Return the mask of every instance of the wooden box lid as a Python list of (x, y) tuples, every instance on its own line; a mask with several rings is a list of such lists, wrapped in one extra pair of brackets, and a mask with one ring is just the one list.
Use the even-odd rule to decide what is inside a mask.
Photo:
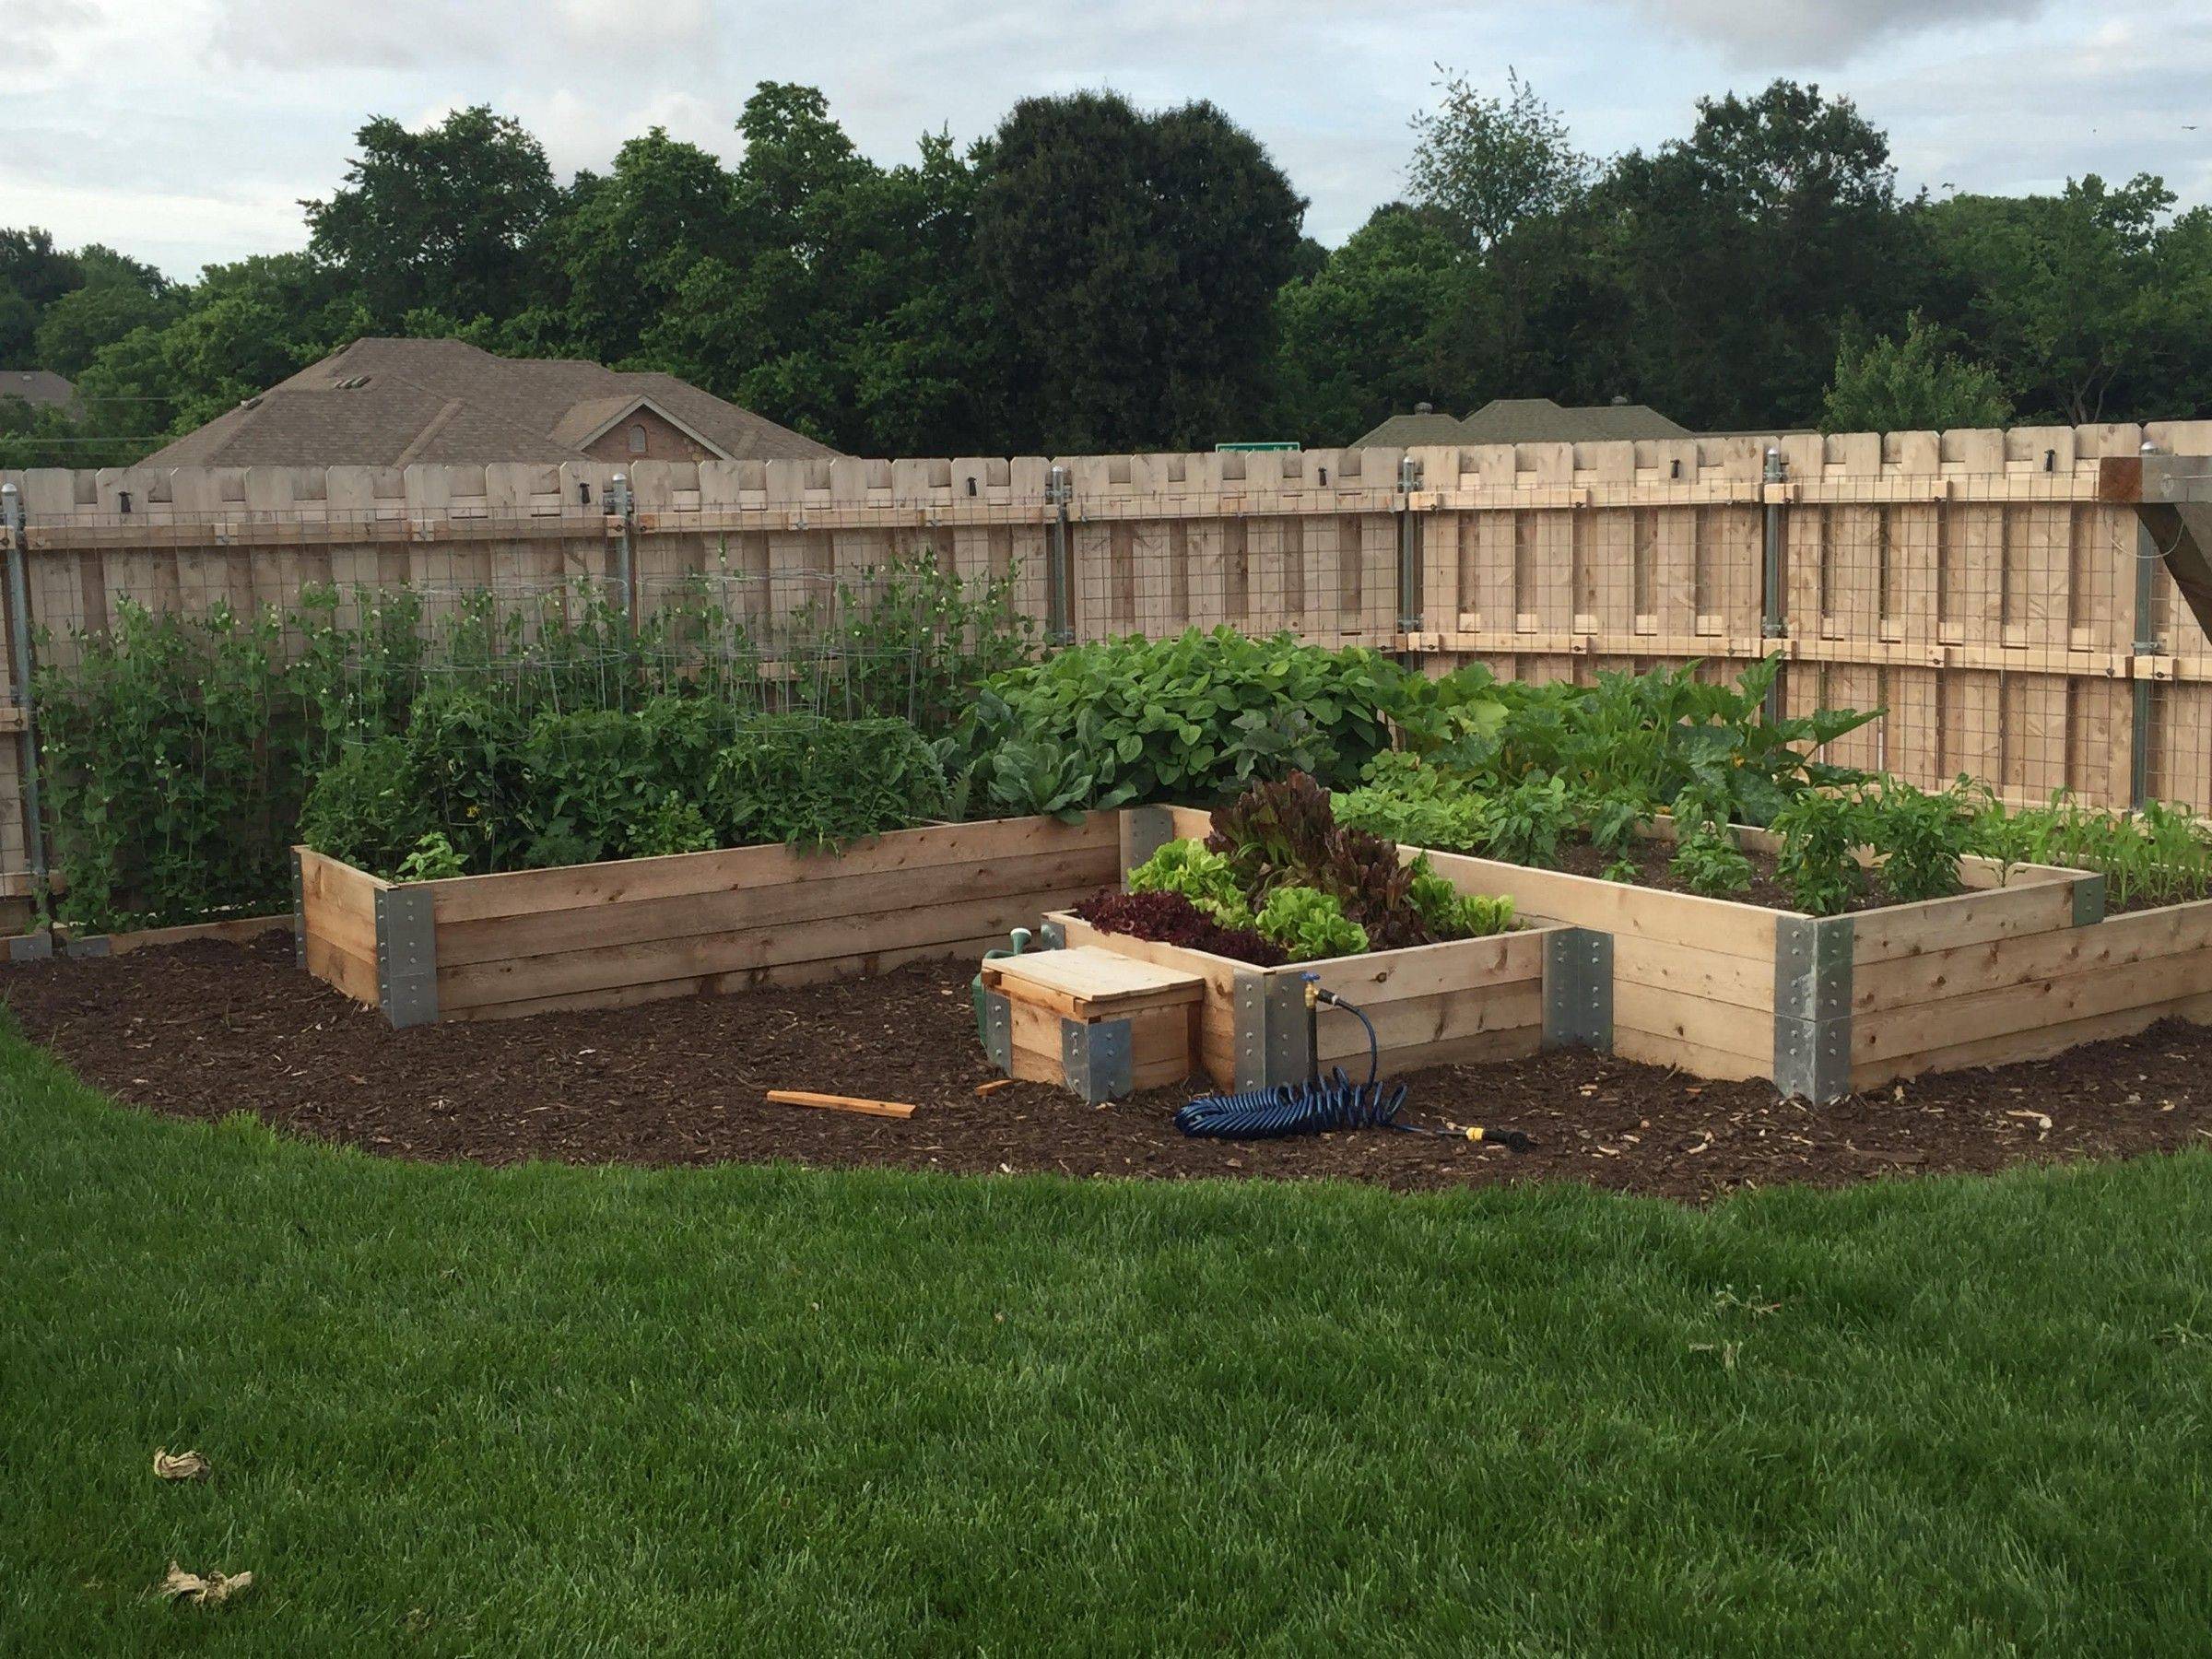
[(985, 961), (981, 969), (984, 985), (1016, 1001), (1052, 1007), (1069, 1017), (1086, 1020), (1119, 1018), (1138, 1010), (1196, 1002), (1204, 997), (1205, 982), (1201, 975), (1148, 962), (1095, 947), (1081, 947), (1032, 952)]

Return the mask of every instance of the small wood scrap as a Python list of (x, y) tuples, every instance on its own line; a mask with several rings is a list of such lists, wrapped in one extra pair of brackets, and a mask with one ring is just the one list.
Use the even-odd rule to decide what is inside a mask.
[(788, 1089), (769, 1089), (765, 1098), (771, 1102), (839, 1111), (874, 1116), (900, 1119), (910, 1118), (916, 1108), (912, 1104), (882, 1100), (836, 1094)]
[(1016, 1079), (1003, 1077), (987, 1080), (977, 1087), (973, 1092), (979, 1097), (986, 1097), (1011, 1085)]

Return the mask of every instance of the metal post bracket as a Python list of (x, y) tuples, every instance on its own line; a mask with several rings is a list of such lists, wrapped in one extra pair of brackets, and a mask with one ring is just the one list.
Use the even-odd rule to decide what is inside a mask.
[(380, 1008), (395, 1030), (432, 1022), (438, 1018), (437, 974), (433, 896), (429, 888), (402, 886), (380, 889), (375, 895), (374, 911)]

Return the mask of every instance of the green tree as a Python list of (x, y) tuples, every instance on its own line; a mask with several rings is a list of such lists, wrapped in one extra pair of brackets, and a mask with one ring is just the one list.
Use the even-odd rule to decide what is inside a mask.
[(718, 253), (693, 261), (644, 342), (644, 359), (850, 452), (894, 454), (995, 453), (1007, 439), (997, 399), (1006, 375), (994, 363), (999, 342), (973, 256), (975, 173), (943, 134), (924, 136), (917, 163), (882, 170), (857, 151), (815, 88), (763, 82), (738, 122), (747, 150), (735, 176), (733, 229)]
[(159, 328), (174, 319), (183, 307), (178, 288), (157, 270), (95, 243), (80, 250), (77, 255), (84, 283), (53, 300), (43, 309), (35, 337), (35, 359), (40, 366), (74, 378), (83, 372), (101, 348), (142, 326)]
[(302, 253), (264, 256), (206, 268), (179, 317), (163, 327), (140, 326), (100, 348), (78, 382), (91, 437), (179, 435), (204, 423), (370, 329), (370, 319), (342, 275)]
[(1279, 345), (1273, 413), (1265, 430), (1323, 446), (1346, 443), (1386, 417), (1423, 401), (1456, 410), (1480, 400), (1461, 320), (1471, 311), (1487, 310), (1487, 275), (1454, 225), (1432, 209), (1393, 204), (1377, 210), (1308, 280), (1291, 282), (1278, 295)]
[(976, 200), (976, 255), (1015, 362), (1009, 398), (1015, 431), (1051, 449), (1191, 447), (1247, 431), (1261, 394), (1272, 337), (1275, 293), (1298, 266), (1303, 201), (1256, 141), (1207, 102), (1145, 115), (1114, 93), (1023, 100), (978, 153), (982, 178)]
[(1559, 115), (1509, 67), (1507, 92), (1502, 96), (1485, 94), (1441, 68), (1440, 108), (1412, 120), (1417, 140), (1407, 175), (1412, 200), (1436, 209), (1479, 250), (1493, 248), (1516, 226), (1534, 216), (1559, 212), (1579, 196), (1592, 172), (1591, 159), (1573, 147)]
[(413, 310), (426, 307), (460, 319), (508, 317), (531, 300), (542, 281), (536, 241), (559, 196), (541, 144), (516, 122), (480, 105), (453, 112), (438, 124), (416, 133), (388, 116), (372, 118), (357, 131), (359, 154), (348, 163), (345, 183), (327, 199), (303, 202), (314, 254), (338, 266), (357, 285), (374, 325), (389, 327)]
[(1621, 157), (1594, 190), (1586, 232), (1596, 277), (1585, 308), (1611, 337), (1591, 359), (1617, 366), (1621, 386), (1691, 427), (1734, 429), (1806, 425), (1820, 406), (1845, 318), (1855, 316), (1876, 331), (1892, 331), (1922, 299), (1933, 267), (1920, 216), (1900, 206), (1886, 138), (1845, 100), (1822, 98), (1818, 88), (1779, 79), (1756, 97), (1703, 100), (1690, 137)]
[(39, 228), (0, 229), (0, 368), (35, 367), (35, 335), (43, 310), (83, 283), (83, 269), (76, 257), (56, 247), (51, 232)]
[(2168, 224), (2173, 195), (2158, 177), (2143, 173), (2116, 187), (2093, 175), (2069, 182), (2059, 195), (1957, 197), (1930, 211), (1939, 254), (1971, 295), (1963, 319), (1976, 348), (1996, 367), (2022, 407), (2039, 416), (2077, 423), (2113, 419), (2123, 411), (2143, 418), (2194, 410), (2171, 406), (2191, 382), (2190, 365), (2205, 363), (2208, 324), (2206, 253), (2212, 250), (2203, 209)]
[(727, 256), (738, 236), (735, 181), (711, 152), (671, 137), (658, 126), (623, 145), (608, 175), (581, 174), (546, 235), (547, 250), (555, 273), (567, 285), (560, 333), (583, 355), (612, 362), (632, 357), (675, 299), (690, 269), (702, 258)]
[(1837, 356), (1834, 379), (1827, 394), (1822, 427), (1827, 431), (1893, 431), (1999, 427), (2010, 420), (2011, 406), (1994, 372), (1946, 348), (1947, 335), (1913, 312), (1901, 335), (1855, 340), (1848, 330)]

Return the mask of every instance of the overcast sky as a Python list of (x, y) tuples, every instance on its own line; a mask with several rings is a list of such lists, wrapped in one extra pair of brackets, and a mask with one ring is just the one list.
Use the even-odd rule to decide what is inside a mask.
[(856, 142), (881, 161), (907, 159), (921, 131), (946, 126), (963, 142), (989, 131), (1013, 100), (1030, 93), (1110, 85), (1147, 106), (1208, 98), (1257, 135), (1311, 202), (1308, 230), (1333, 244), (1402, 188), (1411, 114), (1430, 102), (1438, 62), (1498, 88), (1510, 65), (1564, 113), (1581, 147), (1603, 156), (1685, 134), (1695, 98), (1792, 76), (1850, 97), (1890, 135), (1903, 187), (2006, 192), (2056, 188), (2068, 175), (2158, 171), (2187, 204), (2212, 200), (2212, 27), (2203, 0), (2109, 0), (2098, 6), (2003, 0), (1602, 0), (1552, 6), (1448, 0), (1109, 0), (1066, 7), (977, 0), (816, 0), (807, 5), (718, 0), (0, 0), (0, 225), (44, 224), (66, 245), (100, 241), (186, 276), (205, 263), (302, 245), (299, 197), (326, 194), (341, 177), (354, 129), (371, 112), (418, 123), (477, 101), (518, 117), (545, 142), (559, 171), (606, 164), (621, 140), (654, 124), (736, 159), (732, 123), (753, 83), (772, 78), (819, 85)]

